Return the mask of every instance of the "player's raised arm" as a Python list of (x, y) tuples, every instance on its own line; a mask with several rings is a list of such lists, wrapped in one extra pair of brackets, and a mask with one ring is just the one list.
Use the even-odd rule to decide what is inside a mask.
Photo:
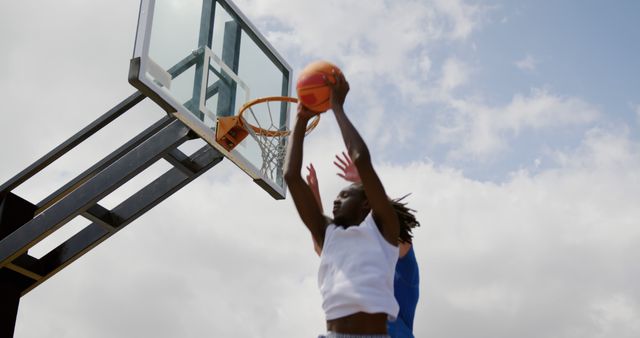
[(302, 220), (310, 231), (316, 243), (322, 248), (324, 241), (324, 235), (327, 223), (326, 219), (319, 208), (313, 193), (301, 175), (303, 152), (303, 144), (307, 123), (314, 113), (299, 105), (297, 116), (292, 133), (289, 140), (289, 147), (286, 155), (284, 177), (297, 210)]
[(350, 158), (357, 169), (368, 201), (372, 211), (376, 223), (381, 225), (382, 229), (382, 234), (386, 240), (394, 246), (398, 246), (399, 224), (397, 216), (388, 198), (381, 182), (371, 163), (371, 157), (368, 149), (364, 141), (349, 119), (346, 115), (343, 107), (346, 96), (349, 90), (349, 85), (342, 73), (334, 72), (336, 83), (332, 84), (327, 80), (327, 84), (331, 86), (331, 97), (332, 107)]

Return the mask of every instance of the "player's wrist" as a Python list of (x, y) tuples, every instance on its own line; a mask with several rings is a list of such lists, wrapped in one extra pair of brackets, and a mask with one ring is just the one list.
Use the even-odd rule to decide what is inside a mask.
[(338, 104), (333, 106), (332, 105), (332, 109), (335, 114), (344, 114), (344, 109), (342, 104)]
[(308, 114), (302, 113), (298, 113), (297, 116), (297, 120), (301, 122), (306, 124), (311, 117), (312, 116), (308, 116)]

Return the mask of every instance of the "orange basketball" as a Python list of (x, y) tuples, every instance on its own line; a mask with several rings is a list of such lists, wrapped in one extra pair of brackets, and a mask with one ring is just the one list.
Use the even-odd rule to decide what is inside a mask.
[(336, 80), (333, 74), (334, 69), (338, 73), (342, 72), (337, 66), (327, 61), (317, 61), (310, 64), (303, 69), (299, 75), (296, 87), (297, 93), (300, 103), (313, 112), (321, 113), (331, 108), (330, 95), (330, 88), (325, 81), (325, 76), (330, 83), (334, 84)]

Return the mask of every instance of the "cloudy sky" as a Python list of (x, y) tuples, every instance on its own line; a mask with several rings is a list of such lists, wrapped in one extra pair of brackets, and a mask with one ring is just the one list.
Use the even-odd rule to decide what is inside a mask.
[[(391, 196), (413, 193), (409, 200), (423, 226), (415, 231), (415, 247), (421, 271), (421, 298), (416, 315), (416, 337), (609, 337), (640, 337), (640, 56), (640, 2), (632, 0), (606, 1), (323, 0), (236, 0), (244, 12), (297, 71), (312, 59), (331, 59), (345, 71), (352, 88), (345, 107), (371, 149), (378, 172)], [(15, 337), (315, 337), (325, 326), (316, 283), (317, 257), (290, 200), (274, 201), (227, 160), (223, 162), (24, 297), (18, 315)], [(127, 82), (139, 4), (133, 0), (87, 1), (0, 1), (0, 90), (3, 106), (0, 115), (0, 182), (8, 179), (135, 91)], [(125, 116), (14, 192), (35, 203), (165, 114), (148, 99)], [(318, 130), (308, 137), (305, 161), (316, 164), (326, 208), (343, 185), (330, 162), (343, 147), (333, 117), (326, 113)], [(110, 208), (170, 167), (161, 161), (100, 203)], [(61, 239), (84, 227), (88, 222), (78, 218), (54, 235)], [(43, 242), (30, 253), (40, 256), (53, 244)]]

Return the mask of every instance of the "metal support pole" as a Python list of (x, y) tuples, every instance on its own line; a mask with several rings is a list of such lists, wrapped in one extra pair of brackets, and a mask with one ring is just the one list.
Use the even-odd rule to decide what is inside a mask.
[[(225, 23), (224, 28), (224, 33), (222, 55), (221, 60), (232, 69), (234, 73), (238, 74), (239, 64), (239, 53), (241, 41), (241, 27), (236, 21), (232, 20)], [(221, 81), (219, 88), (218, 96), (217, 115), (220, 116), (230, 116), (234, 115), (237, 84), (227, 75), (223, 73), (223, 79), (226, 81)]]
[(188, 138), (189, 128), (176, 119), (167, 126), (135, 149), (125, 155), (116, 162), (92, 178), (48, 209), (10, 234), (0, 242), (0, 264), (4, 266), (23, 253), (30, 247), (46, 237), (61, 226), (72, 220), (76, 216), (95, 204), (104, 197), (152, 164), (162, 156), (164, 152), (183, 142)]
[[(37, 269), (42, 275), (41, 279), (29, 286), (23, 294), (31, 290), (98, 245), (119, 231), (149, 210), (217, 164), (223, 159), (223, 155), (215, 149), (207, 145), (191, 156), (182, 160), (182, 165), (171, 169), (111, 210), (102, 213), (109, 217), (97, 217), (96, 221), (85, 228), (41, 258), (37, 265)], [(189, 169), (189, 173), (184, 172), (185, 168)]]
[(27, 168), (2, 185), (0, 188), (0, 198), (36, 174), (79, 144), (88, 138), (143, 100), (146, 97), (140, 92), (136, 92), (117, 105), (63, 143), (51, 151)]
[[(200, 102), (202, 95), (202, 87), (208, 87), (208, 79), (209, 63), (208, 58), (203, 56), (207, 54), (203, 52), (197, 60), (195, 69), (194, 84), (192, 94), (192, 98), (185, 105), (198, 119), (203, 120), (205, 115), (200, 110)], [(202, 4), (202, 11), (200, 23), (200, 30), (199, 35), (198, 48), (211, 48), (213, 36), (213, 32), (212, 25), (214, 24), (215, 10), (215, 3), (211, 0), (205, 0)]]
[(10, 271), (6, 269), (1, 269), (0, 274), (0, 337), (13, 337), (19, 304), (20, 296), (21, 294), (19, 285), (14, 281), (14, 277)]
[[(3, 266), (0, 270), (0, 337), (13, 337), (19, 302), (21, 293), (29, 282), (28, 278), (17, 273)], [(36, 206), (23, 199), (18, 196), (11, 193), (6, 193), (4, 197), (0, 199), (0, 241), (25, 223), (33, 218)]]

